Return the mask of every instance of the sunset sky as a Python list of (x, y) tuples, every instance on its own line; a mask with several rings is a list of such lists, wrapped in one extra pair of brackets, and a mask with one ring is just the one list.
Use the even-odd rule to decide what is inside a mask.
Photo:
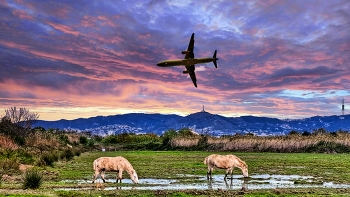
[[(345, 114), (350, 112), (350, 1), (324, 0), (292, 0), (288, 1), (278, 0), (255, 1), (209, 0), (204, 1), (192, 0), (128, 0), (78, 1), (72, 0), (52, 1), (0, 0), (0, 115), (4, 115), (5, 109), (12, 107), (24, 107), (40, 115), (39, 119), (48, 120), (71, 119), (131, 113), (154, 113), (188, 115), (202, 110), (203, 104), (207, 112), (232, 117), (247, 115), (292, 119), (316, 116), (341, 115), (341, 102), (345, 99)], [(188, 74), (183, 74), (184, 66), (164, 68), (155, 65), (160, 61), (170, 59), (183, 59), (181, 51), (186, 49), (192, 33), (195, 33), (195, 57), (212, 57), (214, 50), (218, 50), (218, 69), (212, 63), (196, 65), (196, 71), (198, 88), (195, 88)]]

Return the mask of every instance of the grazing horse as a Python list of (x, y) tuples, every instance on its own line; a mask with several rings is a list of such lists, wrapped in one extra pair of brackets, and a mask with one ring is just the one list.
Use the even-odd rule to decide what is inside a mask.
[(248, 165), (243, 161), (241, 159), (234, 155), (223, 155), (214, 154), (207, 156), (204, 160), (204, 164), (208, 166), (207, 179), (212, 179), (212, 172), (214, 168), (222, 169), (226, 169), (226, 171), (224, 179), (226, 180), (227, 175), (230, 174), (232, 179), (232, 172), (234, 167), (240, 168), (242, 172), (244, 177), (248, 177)]
[(101, 157), (95, 160), (93, 163), (94, 174), (92, 183), (94, 183), (99, 173), (104, 183), (106, 181), (105, 180), (104, 176), (106, 171), (109, 171), (118, 172), (116, 181), (118, 184), (118, 180), (122, 181), (122, 174), (124, 170), (129, 174), (131, 179), (134, 183), (138, 183), (138, 176), (132, 165), (130, 164), (128, 160), (123, 157), (119, 156), (117, 157)]

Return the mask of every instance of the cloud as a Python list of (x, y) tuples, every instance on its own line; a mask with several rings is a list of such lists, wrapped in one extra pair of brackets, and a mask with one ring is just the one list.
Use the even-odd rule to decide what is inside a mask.
[[(85, 115), (100, 115), (123, 111), (172, 112), (187, 114), (199, 111), (203, 104), (214, 113), (230, 115), (265, 115), (277, 117), (305, 117), (313, 115), (328, 115), (338, 113), (334, 103), (339, 96), (348, 97), (341, 91), (349, 89), (350, 36), (349, 32), (350, 16), (350, 3), (346, 1), (282, 1), (209, 1), (205, 2), (189, 1), (182, 2), (168, 1), (134, 1), (130, 2), (116, 1), (87, 2), (61, 1), (38, 2), (34, 1), (0, 1), (0, 70), (0, 109), (23, 105), (42, 111), (48, 110), (48, 116), (55, 116), (52, 112), (68, 106), (77, 110), (70, 112), (68, 117), (81, 116), (75, 111), (87, 108)], [(191, 33), (195, 33), (195, 57), (212, 57), (214, 50), (218, 50), (219, 66), (216, 70), (212, 64), (196, 65), (198, 88), (194, 88), (190, 79), (182, 73), (183, 67), (163, 68), (156, 66), (157, 62), (168, 59), (183, 59), (181, 51), (187, 48)], [(299, 96), (296, 91), (306, 91), (305, 96)], [(282, 94), (287, 89), (295, 94)], [(45, 120), (52, 117), (41, 117)]]

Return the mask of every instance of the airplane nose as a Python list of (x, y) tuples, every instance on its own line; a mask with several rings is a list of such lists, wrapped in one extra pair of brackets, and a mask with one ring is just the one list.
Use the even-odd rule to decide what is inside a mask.
[(167, 65), (167, 63), (161, 62), (160, 62), (156, 65), (158, 66), (165, 67), (163, 66)]

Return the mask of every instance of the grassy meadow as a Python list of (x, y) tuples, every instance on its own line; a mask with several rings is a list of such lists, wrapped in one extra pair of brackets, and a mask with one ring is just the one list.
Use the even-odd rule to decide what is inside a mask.
[[(229, 153), (237, 155), (249, 165), (249, 175), (260, 174), (303, 175), (318, 177), (318, 179), (324, 182), (345, 183), (350, 183), (350, 168), (349, 170), (350, 156), (346, 154), (301, 153), (277, 153), (225, 152), (189, 151), (123, 151), (101, 152), (86, 152), (68, 161), (60, 161), (55, 163), (53, 167), (48, 166), (42, 169), (44, 177), (44, 181), (41, 187), (35, 190), (22, 190), (20, 178), (7, 182), (3, 181), (0, 190), (0, 196), (11, 195), (19, 195), (34, 196), (38, 195), (45, 196), (148, 196), (231, 196), (239, 195), (244, 196), (277, 196), (282, 194), (285, 196), (338, 196), (350, 194), (350, 189), (328, 189), (316, 188), (257, 190), (249, 190), (245, 191), (235, 190), (227, 190), (224, 188), (221, 190), (178, 190), (158, 191), (138, 190), (137, 186), (132, 190), (105, 190), (96, 188), (96, 184), (86, 183), (65, 182), (61, 180), (87, 180), (91, 181), (93, 172), (92, 165), (93, 160), (102, 156), (122, 156), (128, 159), (139, 175), (139, 179), (148, 178), (175, 179), (181, 179), (181, 175), (195, 175), (202, 176), (206, 175), (206, 167), (203, 163), (204, 158), (208, 155), (214, 153), (224, 154)], [(60, 188), (90, 188), (73, 191), (58, 190)], [(115, 179), (115, 173), (107, 173), (106, 178)], [(215, 170), (213, 174), (219, 174), (224, 176), (224, 170)], [(107, 183), (103, 186), (113, 187), (117, 185), (116, 183)], [(233, 173), (241, 175), (240, 169), (235, 169)], [(123, 179), (129, 179), (128, 173), (124, 172)], [(130, 184), (122, 183), (121, 186), (130, 186)], [(199, 180), (193, 179), (194, 182)], [(186, 179), (185, 181), (193, 181)]]

